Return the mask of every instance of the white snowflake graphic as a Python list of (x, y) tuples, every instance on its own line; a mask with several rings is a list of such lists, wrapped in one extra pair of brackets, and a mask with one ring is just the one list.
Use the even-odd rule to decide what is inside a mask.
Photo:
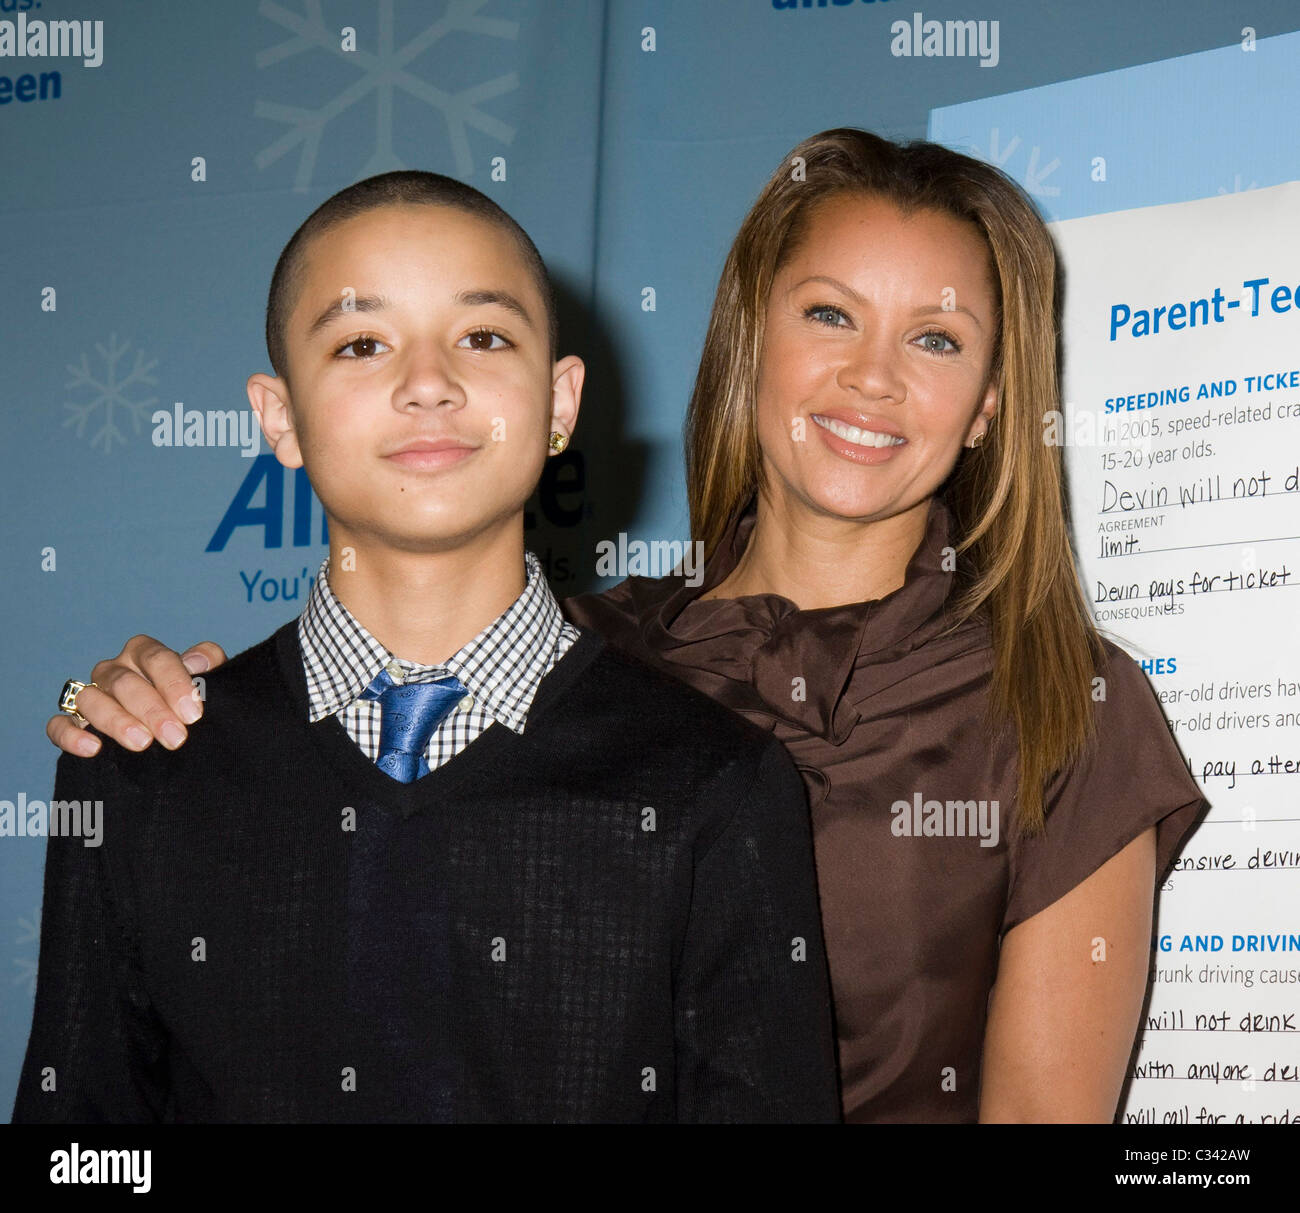
[(411, 63), (454, 31), (515, 40), (519, 23), (479, 14), (489, 0), (447, 0), (443, 14), (399, 48), (394, 45), (394, 0), (378, 0), (377, 50), (343, 49), (341, 30), (325, 27), (321, 0), (306, 0), (301, 14), (271, 0), (261, 0), (259, 14), (290, 32), (290, 38), (257, 54), (257, 67), (265, 68), (308, 50), (327, 51), (361, 74), (317, 110), (258, 99), (253, 113), (286, 126), (287, 131), (257, 154), (255, 161), (260, 169), (273, 164), (297, 146), (300, 150), (294, 188), (303, 192), (310, 186), (319, 146), (329, 122), (373, 93), (376, 107), (374, 151), (362, 174), (366, 176), (406, 167), (393, 150), (393, 92), (398, 89), (443, 113), (458, 174), (467, 178), (474, 170), (467, 128), (472, 128), (505, 144), (511, 143), (516, 129), (481, 109), (480, 105), (518, 87), (517, 73), (506, 73), (456, 93), (446, 92), (407, 70)]
[[(1048, 184), (1046, 179), (1060, 167), (1060, 158), (1054, 158), (1047, 165), (1040, 167), (1041, 149), (1035, 144), (1030, 150), (1027, 165), (1020, 179), (1027, 192), (1040, 197), (1054, 197), (1060, 195), (1060, 187)], [(1021, 137), (1014, 134), (1005, 147), (1001, 146), (999, 128), (993, 127), (990, 132), (987, 155), (979, 145), (971, 144), (968, 153), (983, 160), (1014, 176), (1013, 172), (1007, 168), (1007, 163), (1020, 145)]]
[[(39, 933), (40, 913), (39, 909), (32, 909), (30, 916), (20, 916), (17, 920), (19, 932), (15, 942), (20, 945), (30, 943), (39, 946)], [(24, 957), (13, 957), (14, 963), (18, 970), (12, 984), (19, 985), (26, 984), (29, 993), (34, 996), (36, 984), (37, 968), (37, 960)]]
[(1222, 186), (1218, 187), (1217, 193), (1220, 195), (1243, 192), (1258, 188), (1257, 182), (1253, 180), (1247, 185), (1243, 183), (1241, 174), (1237, 172), (1234, 176), (1233, 185), (1231, 189), (1226, 189)]
[(123, 443), (127, 438), (117, 424), (118, 415), (124, 411), (132, 422), (134, 432), (139, 433), (141, 423), (156, 402), (156, 397), (134, 399), (140, 386), (156, 384), (156, 380), (151, 373), (157, 364), (157, 359), (146, 361), (142, 351), (136, 349), (133, 367), (123, 375), (118, 365), (131, 346), (129, 341), (119, 344), (115, 333), (105, 345), (97, 343), (95, 347), (104, 363), (103, 379), (91, 375), (89, 356), (83, 352), (79, 365), (67, 364), (66, 368), (71, 378), (65, 386), (69, 391), (88, 388), (93, 392), (91, 399), (79, 403), (65, 402), (65, 407), (71, 415), (64, 419), (64, 426), (74, 426), (77, 437), (84, 437), (88, 422), (97, 415), (101, 423), (91, 436), (91, 446), (102, 445), (105, 453), (110, 451), (114, 442)]

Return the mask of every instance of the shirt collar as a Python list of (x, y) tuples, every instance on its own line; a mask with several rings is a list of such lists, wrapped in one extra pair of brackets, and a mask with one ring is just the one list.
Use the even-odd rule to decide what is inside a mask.
[(907, 565), (904, 585), (881, 599), (805, 611), (775, 592), (701, 601), (699, 597), (722, 582), (738, 564), (756, 523), (755, 497), (736, 510), (706, 566), (700, 586), (687, 586), (680, 578), (632, 579), (632, 609), (639, 622), (643, 644), (668, 662), (712, 670), (720, 677), (709, 693), (738, 711), (755, 710), (839, 745), (861, 719), (856, 703), (869, 687), (889, 681), (891, 665), (924, 643), (946, 624), (944, 609), (953, 581), (953, 562), (947, 558), (953, 518), (945, 502), (937, 494), (930, 502), (924, 537)]
[(395, 657), (345, 608), (328, 583), (328, 557), (322, 564), (298, 626), (305, 670), (311, 723), (335, 713), (355, 701), (381, 669), (395, 662), (403, 674), (403, 682), (426, 682), (452, 674), (461, 681), (477, 703), (497, 721), (521, 734), (538, 687), (550, 666), (564, 626), (561, 613), (535, 554), (525, 551), (526, 586), (517, 599), (485, 629), (439, 666), (422, 665)]

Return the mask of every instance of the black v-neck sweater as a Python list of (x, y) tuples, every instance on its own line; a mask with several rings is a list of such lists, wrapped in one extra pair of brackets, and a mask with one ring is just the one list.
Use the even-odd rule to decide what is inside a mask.
[(369, 762), (333, 716), (310, 725), (295, 622), (208, 675), (205, 715), (181, 750), (129, 753), (108, 742), (94, 759), (60, 758), (54, 799), (103, 801), (103, 845), (62, 837), (49, 839), (35, 1017), (13, 1115), (16, 1122), (709, 1121), (835, 1121), (839, 1116), (830, 1004), (802, 780), (779, 742), (700, 694), (623, 656), (587, 631), (542, 682), (522, 736), (496, 723), (453, 760), (410, 785), (394, 781)]

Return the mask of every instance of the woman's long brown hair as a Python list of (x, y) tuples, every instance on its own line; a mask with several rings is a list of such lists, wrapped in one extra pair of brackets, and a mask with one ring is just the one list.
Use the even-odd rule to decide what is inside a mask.
[(832, 195), (857, 194), (886, 198), (905, 212), (935, 210), (976, 225), (989, 248), (998, 299), (998, 333), (991, 373), (999, 382), (998, 406), (981, 447), (965, 450), (942, 491), (954, 515), (960, 573), (950, 605), (955, 627), (981, 611), (990, 623), (994, 655), (991, 696), (996, 721), (1017, 736), (1020, 775), (1012, 827), (1033, 835), (1044, 827), (1044, 784), (1078, 755), (1093, 734), (1094, 681), (1106, 657), (1079, 585), (1065, 517), (1060, 446), (1045, 441), (1045, 415), (1058, 410), (1056, 255), (1050, 235), (1030, 200), (1010, 178), (992, 166), (932, 143), (895, 144), (857, 128), (837, 128), (814, 135), (794, 148), (766, 185), (738, 231), (720, 279), (686, 422), (687, 475), (692, 534), (712, 554), (733, 515), (758, 488), (761, 464), (754, 412), (768, 298), (774, 277), (799, 245), (815, 206)]

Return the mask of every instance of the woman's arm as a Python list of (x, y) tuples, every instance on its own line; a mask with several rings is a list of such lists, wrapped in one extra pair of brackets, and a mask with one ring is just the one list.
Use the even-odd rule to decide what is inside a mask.
[(1003, 939), (997, 977), (990, 1000), (983, 1056), (979, 1120), (983, 1122), (1109, 1123), (1114, 1119), (1146, 989), (1155, 885), (1156, 830), (1150, 827), (1059, 900), (1011, 929)]

